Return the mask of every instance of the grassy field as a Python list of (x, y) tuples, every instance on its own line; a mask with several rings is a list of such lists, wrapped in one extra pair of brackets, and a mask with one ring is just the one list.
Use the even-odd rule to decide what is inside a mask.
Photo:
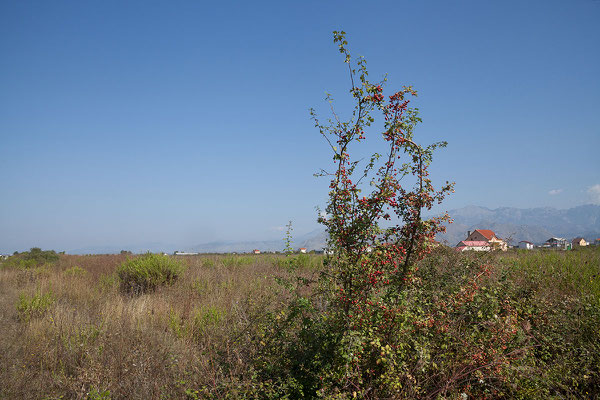
[[(265, 354), (265, 329), (284, 311), (290, 295), (276, 277), (286, 275), (285, 256), (213, 255), (181, 257), (182, 271), (174, 282), (137, 295), (124, 291), (117, 270), (128, 258), (124, 255), (102, 255), (82, 256), (60, 255), (57, 260), (21, 263), (9, 260), (0, 263), (0, 399), (101, 399), (264, 398), (264, 380), (255, 362), (258, 354)], [(397, 398), (478, 398), (599, 398), (600, 390), (600, 247), (565, 251), (524, 251), (489, 254), (460, 254), (439, 247), (420, 264), (419, 282), (408, 297), (415, 307), (415, 318), (426, 322), (412, 335), (422, 335), (420, 354), (428, 353), (410, 367), (413, 388), (398, 392)], [(440, 299), (461, 298), (484, 264), (488, 271), (468, 305), (458, 305), (438, 319), (446, 324), (433, 334), (427, 330), (429, 316), (439, 312)], [(495, 377), (467, 369), (464, 360), (496, 347), (510, 360)], [(301, 276), (311, 279), (322, 269), (322, 257), (305, 255), (295, 261)], [(501, 308), (512, 330), (501, 344), (491, 330)], [(464, 352), (450, 349), (466, 345)], [(304, 393), (305, 398), (315, 397), (315, 393)], [(465, 342), (463, 336), (474, 340)]]

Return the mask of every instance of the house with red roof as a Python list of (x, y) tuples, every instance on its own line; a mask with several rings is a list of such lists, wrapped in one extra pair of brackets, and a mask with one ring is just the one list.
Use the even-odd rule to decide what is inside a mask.
[(468, 230), (467, 234), (467, 238), (456, 246), (456, 249), (462, 251), (468, 250), (483, 251), (498, 249), (505, 251), (507, 250), (507, 245), (505, 241), (497, 237), (495, 233), (492, 230), (478, 229), (472, 232)]

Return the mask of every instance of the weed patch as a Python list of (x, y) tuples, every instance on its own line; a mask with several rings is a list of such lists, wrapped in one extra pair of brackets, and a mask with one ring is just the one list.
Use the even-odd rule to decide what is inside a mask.
[(19, 319), (26, 322), (30, 321), (33, 317), (41, 317), (53, 303), (54, 299), (50, 292), (45, 294), (37, 293), (32, 296), (22, 293), (19, 296), (19, 300), (16, 307), (19, 315)]
[(120, 281), (120, 288), (123, 293), (136, 294), (140, 294), (155, 290), (157, 287), (172, 284), (178, 277), (184, 268), (181, 263), (167, 256), (154, 254), (147, 254), (140, 257), (128, 260), (121, 265), (116, 271)]
[(86, 270), (78, 266), (74, 266), (74, 267), (67, 269), (64, 271), (64, 275), (70, 277), (75, 277), (84, 276), (87, 272)]

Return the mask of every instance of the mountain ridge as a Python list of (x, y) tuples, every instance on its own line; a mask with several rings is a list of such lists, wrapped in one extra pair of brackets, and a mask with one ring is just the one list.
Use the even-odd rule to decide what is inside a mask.
[(476, 229), (492, 229), (498, 236), (509, 239), (515, 244), (522, 240), (526, 240), (538, 244), (542, 243), (552, 236), (563, 237), (570, 239), (579, 236), (592, 240), (600, 236), (600, 205), (587, 204), (566, 209), (558, 209), (550, 207), (540, 207), (523, 209), (512, 207), (501, 207), (494, 209), (473, 205), (449, 211), (449, 214), (455, 223), (447, 225), (447, 233), (438, 235), (437, 239), (452, 246), (465, 238), (468, 231), (472, 231)]

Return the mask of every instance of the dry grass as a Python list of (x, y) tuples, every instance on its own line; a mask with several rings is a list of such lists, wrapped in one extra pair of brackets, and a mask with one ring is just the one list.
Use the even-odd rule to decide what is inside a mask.
[[(234, 345), (235, 334), (252, 325), (252, 315), (283, 299), (272, 279), (280, 269), (275, 256), (201, 256), (185, 258), (186, 269), (174, 285), (140, 296), (128, 296), (120, 293), (114, 271), (127, 257), (119, 255), (63, 256), (56, 264), (32, 269), (0, 268), (0, 317), (3, 333), (0, 337), (0, 398), (41, 399), (86, 399), (93, 393), (109, 392), (112, 399), (186, 398), (186, 389), (212, 387), (243, 370), (245, 363), (244, 349)], [(20, 295), (34, 296), (50, 294), (52, 301), (51, 306), (25, 321), (17, 309)]]
[[(120, 255), (62, 256), (55, 264), (34, 268), (0, 265), (0, 399), (103, 399), (256, 398), (272, 375), (273, 367), (292, 365), (285, 354), (297, 357), (298, 325), (273, 335), (280, 311), (285, 310), (291, 294), (275, 282), (275, 276), (284, 275), (288, 268), (282, 256), (199, 256), (180, 258), (186, 267), (174, 284), (158, 287), (156, 291), (137, 296), (121, 293), (115, 271), (128, 257)], [(456, 337), (421, 336), (421, 345), (440, 359), (456, 360), (445, 365), (447, 375), (464, 365), (461, 356), (438, 351), (440, 343), (463, 343), (463, 338), (487, 337), (485, 331), (468, 327), (488, 326), (482, 323), (463, 325), (465, 319), (479, 318), (483, 321), (493, 318), (476, 312), (497, 313), (494, 305), (508, 304), (522, 320), (516, 324), (520, 340), (536, 342), (506, 372), (505, 392), (524, 394), (521, 398), (549, 398), (556, 394), (569, 398), (599, 398), (600, 373), (598, 367), (600, 272), (600, 247), (568, 252), (517, 252), (482, 254), (464, 254), (441, 248), (420, 263), (418, 276), (421, 282), (408, 293), (407, 302), (425, 310), (457, 292), (482, 265), (494, 265), (476, 304), (457, 311), (449, 322), (460, 328)], [(321, 256), (303, 256), (293, 259), (301, 275), (314, 279), (321, 269)], [(430, 385), (442, 375), (436, 366), (421, 378)], [(265, 375), (256, 375), (261, 362), (269, 363)], [(477, 351), (478, 346), (467, 347), (465, 351)]]

